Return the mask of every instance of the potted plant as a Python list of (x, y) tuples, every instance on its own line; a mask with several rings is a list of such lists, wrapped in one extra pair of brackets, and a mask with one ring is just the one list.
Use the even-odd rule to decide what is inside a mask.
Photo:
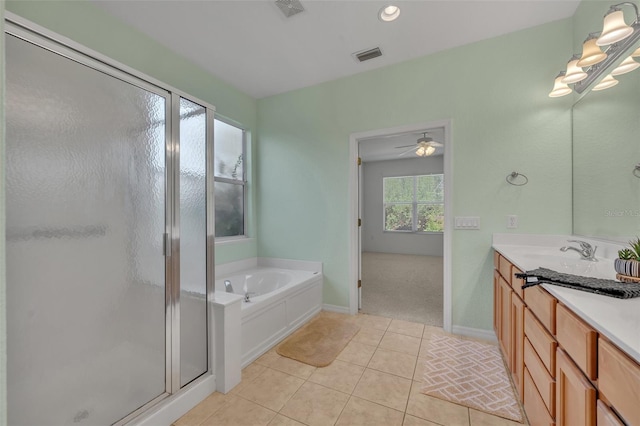
[(615, 259), (614, 264), (615, 271), (619, 274), (630, 277), (640, 277), (640, 238), (635, 238), (637, 239), (629, 241), (630, 248), (626, 248), (618, 251), (618, 259)]

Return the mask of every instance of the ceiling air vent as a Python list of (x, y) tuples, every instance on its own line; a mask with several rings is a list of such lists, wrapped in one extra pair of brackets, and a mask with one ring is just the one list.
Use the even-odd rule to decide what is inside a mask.
[(276, 0), (275, 2), (283, 14), (288, 18), (301, 12), (305, 10), (299, 0)]
[(353, 55), (359, 62), (363, 62), (378, 57), (382, 55), (381, 49), (377, 47), (372, 49), (371, 49), (354, 53)]

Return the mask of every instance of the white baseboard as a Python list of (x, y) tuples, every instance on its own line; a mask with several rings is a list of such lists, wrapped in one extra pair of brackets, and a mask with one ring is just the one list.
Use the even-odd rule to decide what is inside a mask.
[(338, 305), (323, 304), (322, 306), (322, 310), (327, 311), (345, 314), (350, 314), (350, 310), (349, 307), (338, 306)]
[(455, 334), (474, 338), (493, 342), (497, 342), (497, 338), (494, 331), (489, 330), (477, 329), (468, 327), (458, 326), (453, 325), (452, 329), (452, 333)]

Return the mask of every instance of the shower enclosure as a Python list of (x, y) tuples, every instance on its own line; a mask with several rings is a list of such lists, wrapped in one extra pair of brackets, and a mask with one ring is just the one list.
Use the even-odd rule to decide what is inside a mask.
[(14, 425), (112, 424), (126, 421), (211, 371), (207, 300), (212, 291), (213, 203), (212, 194), (213, 106), (113, 67), (16, 24), (6, 27), (6, 206), (8, 382), (8, 423)]

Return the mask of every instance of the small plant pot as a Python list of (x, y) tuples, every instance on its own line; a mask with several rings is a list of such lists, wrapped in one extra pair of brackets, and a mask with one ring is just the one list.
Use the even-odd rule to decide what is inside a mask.
[(618, 258), (614, 260), (614, 267), (617, 273), (623, 275), (631, 277), (640, 277), (640, 261), (634, 260), (626, 260)]

